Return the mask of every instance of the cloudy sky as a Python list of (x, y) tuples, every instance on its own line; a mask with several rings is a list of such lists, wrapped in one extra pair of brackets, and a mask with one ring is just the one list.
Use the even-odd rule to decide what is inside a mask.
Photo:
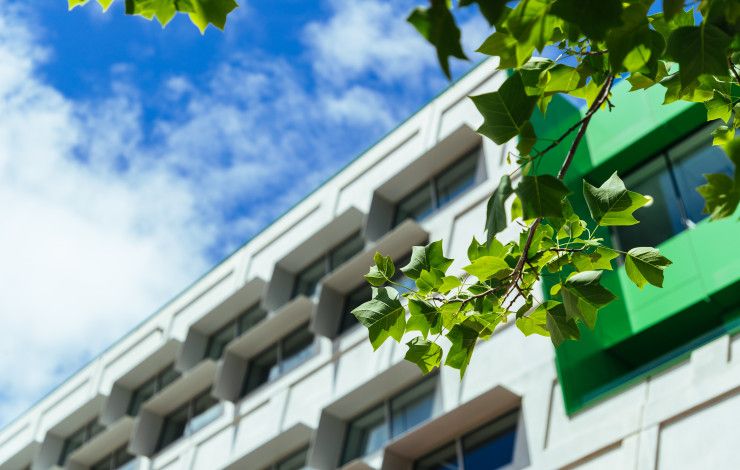
[[(431, 50), (403, 20), (414, 0), (247, 1), (230, 17), (225, 34), (209, 27), (204, 37), (182, 16), (163, 31), (158, 24), (123, 15), (123, 0), (117, 0), (106, 15), (94, 3), (67, 13), (65, 0), (0, 0), (0, 319), (0, 426), (12, 419), (240, 245), (446, 86)], [(479, 20), (464, 20), (468, 45), (485, 37), (485, 27)], [(462, 74), (470, 64), (455, 63), (455, 74)]]

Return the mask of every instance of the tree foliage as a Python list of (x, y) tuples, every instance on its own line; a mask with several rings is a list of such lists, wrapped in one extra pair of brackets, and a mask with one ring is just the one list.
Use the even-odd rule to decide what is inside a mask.
[[(458, 10), (481, 15), (490, 26), (490, 34), (476, 51), (499, 59), (499, 67), (513, 70), (497, 91), (470, 97), (485, 120), (477, 132), (501, 145), (517, 138), (515, 157), (518, 168), (511, 174), (503, 175), (487, 206), (485, 241), (473, 238), (468, 249), (468, 262), (460, 276), (447, 273), (454, 260), (444, 257), (442, 240), (414, 248), (409, 263), (399, 269), (416, 284), (413, 290), (393, 281), (397, 268), (390, 258), (377, 253), (366, 279), (372, 286), (372, 299), (351, 312), (368, 330), (371, 344), (375, 350), (390, 338), (407, 344), (406, 358), (426, 373), (444, 364), (465, 372), (478, 340), (489, 338), (499, 325), (512, 321), (523, 334), (548, 336), (556, 347), (566, 340), (579, 339), (580, 327), (594, 328), (600, 310), (616, 298), (600, 281), (604, 271), (611, 270), (617, 257), (623, 256), (626, 275), (638, 287), (662, 287), (665, 269), (672, 263), (654, 247), (636, 247), (625, 253), (607, 245), (599, 235), (600, 228), (638, 224), (633, 212), (650, 202), (650, 197), (628, 190), (616, 173), (597, 187), (584, 180), (582, 190), (589, 214), (585, 219), (574, 212), (564, 179), (594, 113), (613, 106), (609, 98), (614, 81), (627, 80), (634, 90), (663, 87), (665, 105), (679, 100), (704, 103), (708, 120), (724, 121), (714, 133), (714, 144), (722, 148), (736, 167), (735, 177), (711, 173), (697, 190), (705, 199), (705, 211), (713, 220), (733, 216), (740, 201), (740, 144), (736, 138), (740, 101), (740, 9), (738, 0), (661, 0), (457, 0), (430, 0), (412, 11), (407, 20), (435, 48), (442, 71), (450, 78), (450, 58), (466, 59), (456, 18)], [(178, 12), (185, 13), (202, 32), (209, 23), (223, 29), (227, 16), (236, 6), (235, 0), (126, 0), (126, 13), (158, 19), (164, 27)], [(546, 147), (540, 149), (531, 117), (536, 110), (544, 114), (556, 93), (586, 100), (587, 109), (582, 118)], [(557, 174), (533, 174), (535, 161), (556, 151), (570, 137), (571, 142)], [(499, 233), (511, 222), (522, 229), (512, 240), (501, 241)], [(540, 298), (539, 292), (544, 277), (552, 279), (549, 298)], [(68, 0), (70, 9), (89, 0)], [(106, 10), (114, 0), (96, 0)]]

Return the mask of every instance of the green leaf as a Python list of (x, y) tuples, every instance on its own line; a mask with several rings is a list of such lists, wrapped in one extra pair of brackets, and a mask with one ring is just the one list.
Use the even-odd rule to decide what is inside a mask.
[(620, 17), (622, 10), (622, 2), (619, 0), (557, 0), (552, 7), (552, 13), (569, 22), (576, 24), (586, 36), (597, 41), (603, 40), (606, 36), (608, 30), (621, 24)]
[(629, 250), (626, 256), (625, 263), (626, 272), (629, 278), (641, 289), (648, 283), (658, 287), (662, 287), (664, 277), (663, 272), (666, 267), (673, 263), (661, 255), (657, 249), (649, 247), (637, 247)]
[(537, 97), (528, 96), (525, 91), (521, 75), (515, 72), (502, 84), (498, 91), (471, 97), (473, 102), (485, 120), (479, 128), (478, 132), (499, 144), (503, 144), (521, 133), (528, 124), (537, 101)]
[(647, 17), (648, 5), (637, 3), (628, 6), (622, 13), (622, 25), (613, 29), (607, 34), (606, 43), (609, 52), (608, 56), (611, 66), (614, 71), (626, 70), (632, 72), (640, 72), (652, 78), (656, 76), (658, 71), (658, 60), (662, 55), (665, 48), (665, 39), (657, 32), (650, 29)]
[[(68, 0), (68, 9), (71, 10), (78, 6), (85, 5), (90, 0)], [(112, 4), (113, 0), (97, 0), (97, 3), (102, 7), (103, 11), (107, 11), (111, 4)]]
[(504, 259), (492, 256), (485, 256), (478, 258), (469, 265), (462, 269), (481, 280), (486, 280), (503, 271), (510, 271), (511, 269)]
[(436, 307), (425, 301), (409, 298), (408, 305), (410, 315), (405, 328), (409, 331), (419, 331), (425, 339), (429, 333), (434, 334), (440, 334), (442, 327), (442, 314)]
[(546, 74), (544, 93), (558, 93), (562, 92), (566, 93), (585, 85), (585, 77), (581, 76), (577, 69), (563, 64), (557, 64), (543, 73)]
[(608, 270), (612, 270), (611, 261), (618, 257), (618, 253), (605, 247), (599, 247), (592, 253), (579, 252), (573, 254), (572, 261), (578, 271)]
[(487, 240), (490, 242), (494, 237), (498, 233), (505, 229), (508, 224), (505, 207), (505, 203), (508, 198), (513, 192), (509, 175), (505, 174), (501, 177), (499, 184), (490, 197), (487, 204), (486, 221), (485, 226), (487, 234)]
[(539, 50), (543, 49), (545, 45), (549, 42), (561, 25), (562, 20), (552, 15), (548, 14), (550, 9), (551, 0), (527, 0), (518, 2), (508, 16), (505, 23), (506, 29), (521, 43), (530, 45)]
[(480, 244), (474, 236), (467, 251), (468, 259), (472, 262), (483, 256), (493, 256), (501, 258), (505, 258), (510, 252), (510, 247), (505, 246), (500, 242), (494, 238), (484, 244)]
[(530, 46), (522, 43), (508, 33), (500, 31), (494, 31), (479, 47), (476, 52), (492, 56), (499, 56), (499, 68), (517, 68), (528, 61), (534, 51), (534, 46)]
[(437, 368), (441, 365), (442, 354), (443, 354), (441, 347), (435, 343), (419, 337), (417, 337), (406, 343), (409, 348), (405, 356), (406, 360), (415, 364), (421, 369), (422, 373), (426, 374)]
[(430, 0), (431, 5), (429, 8), (417, 7), (407, 19), (427, 41), (435, 47), (440, 65), (448, 79), (451, 79), (449, 64), (449, 57), (455, 57), (460, 59), (467, 60), (460, 43), (461, 34), (449, 9), (448, 0)]
[(149, 19), (156, 17), (164, 27), (174, 16), (176, 12), (187, 13), (192, 23), (203, 33), (210, 23), (223, 31), (226, 21), (227, 15), (239, 5), (233, 0), (126, 0), (126, 14), (133, 15), (139, 15)]
[(448, 352), (445, 364), (453, 368), (459, 369), (461, 378), (463, 376), (472, 356), (473, 351), (479, 336), (479, 331), (467, 321), (453, 326), (446, 336), (451, 341), (451, 346)]
[(668, 41), (667, 52), (679, 65), (680, 80), (682, 89), (688, 86), (703, 74), (725, 76), (729, 74), (727, 59), (727, 52), (731, 38), (720, 29), (710, 24), (704, 24), (700, 26), (684, 26), (673, 31)]
[(583, 193), (592, 218), (601, 226), (623, 226), (638, 224), (632, 213), (637, 209), (647, 204), (651, 199), (638, 193), (626, 189), (616, 172), (598, 188), (593, 186), (584, 180), (583, 185)]
[(677, 14), (683, 10), (684, 4), (684, 0), (662, 0), (663, 13), (666, 19), (666, 20), (670, 20)]
[(541, 217), (563, 217), (562, 199), (570, 193), (567, 187), (558, 179), (551, 175), (543, 175), (541, 176), (524, 176), (515, 191), (522, 203), (523, 217), (526, 220)]
[(459, 0), (459, 7), (465, 7), (473, 4), (474, 3), (478, 4), (481, 13), (486, 19), (488, 23), (492, 26), (498, 23), (506, 9), (506, 4), (508, 0)]
[(369, 271), (364, 277), (370, 284), (376, 287), (382, 286), (386, 282), (393, 278), (395, 271), (394, 263), (390, 257), (384, 256), (380, 253), (376, 251), (374, 258), (375, 266), (372, 266)]
[(546, 326), (550, 333), (551, 340), (556, 348), (566, 340), (581, 338), (578, 326), (573, 318), (569, 318), (562, 303), (546, 310)]
[(460, 287), (462, 284), (461, 280), (455, 276), (445, 276), (437, 290), (441, 293), (445, 294), (449, 292), (455, 288)]
[(443, 276), (446, 271), (454, 260), (444, 257), (442, 246), (442, 240), (438, 240), (425, 246), (413, 246), (412, 253), (409, 263), (400, 269), (404, 274), (411, 279), (415, 280), (419, 278), (423, 270), (431, 272), (436, 270)]
[(548, 307), (553, 308), (561, 303), (554, 301), (547, 301), (539, 306), (528, 315), (516, 319), (516, 326), (525, 336), (529, 336), (533, 334), (544, 336), (550, 336), (550, 332), (547, 328), (547, 313)]
[(696, 188), (697, 192), (705, 199), (705, 205), (703, 212), (709, 214), (712, 220), (716, 220), (730, 216), (734, 214), (740, 202), (740, 189), (735, 181), (727, 175), (721, 174), (704, 174), (707, 183)]
[(406, 321), (405, 311), (399, 299), (398, 292), (390, 287), (373, 287), (371, 300), (360, 305), (351, 312), (368, 330), (370, 341), (374, 349), (378, 349), (389, 336), (399, 343), (405, 331)]
[(431, 291), (436, 290), (438, 286), (440, 286), (442, 281), (442, 277), (438, 271), (434, 269), (430, 271), (423, 269), (418, 277), (415, 282), (416, 285), (420, 294), (426, 294)]
[(596, 315), (598, 310), (617, 298), (612, 293), (601, 285), (600, 282), (602, 271), (585, 271), (573, 275), (566, 280), (561, 290), (564, 308), (568, 318), (574, 318), (582, 320), (590, 329), (594, 328), (596, 321)]

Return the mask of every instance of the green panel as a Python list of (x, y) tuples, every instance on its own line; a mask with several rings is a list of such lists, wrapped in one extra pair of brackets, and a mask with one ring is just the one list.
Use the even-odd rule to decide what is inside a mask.
[[(660, 245), (661, 251), (675, 263), (666, 272), (663, 290), (649, 286), (641, 291), (628, 279), (623, 267), (604, 275), (603, 282), (620, 299), (601, 311), (596, 328), (592, 331), (582, 327), (582, 340), (565, 342), (556, 352), (558, 372), (566, 410), (572, 414), (686, 357), (692, 349), (732, 329), (740, 328), (740, 257), (730, 252), (740, 238), (740, 224), (733, 220), (717, 222), (703, 222), (693, 229), (679, 234)], [(685, 137), (705, 122), (704, 106), (684, 103), (662, 106), (662, 87), (630, 93), (628, 83), (616, 85), (612, 99), (616, 107), (611, 111), (601, 110), (593, 118), (566, 180), (574, 193), (574, 207), (580, 214), (587, 214), (581, 195), (582, 179), (601, 184), (614, 170), (622, 174)], [(532, 120), (538, 135), (546, 145), (580, 119), (582, 111), (563, 98), (553, 100), (547, 116), (537, 115)], [(537, 173), (557, 171), (574, 135), (538, 162)], [(608, 241), (610, 233), (603, 229), (602, 234)]]

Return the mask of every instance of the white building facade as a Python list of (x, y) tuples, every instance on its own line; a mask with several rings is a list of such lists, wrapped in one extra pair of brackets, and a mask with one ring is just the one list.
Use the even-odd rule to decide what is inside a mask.
[(523, 336), (512, 324), (501, 327), (490, 340), (480, 343), (464, 378), (447, 367), (426, 377), (403, 359), (406, 347), (389, 341), (373, 353), (364, 329), (347, 313), (370, 294), (363, 278), (377, 250), (401, 262), (413, 246), (443, 238), (447, 256), (457, 259), (452, 271), (463, 267), (471, 237), (482, 237), (486, 202), (502, 174), (511, 171), (506, 149), (474, 133), (482, 120), (467, 96), (495, 90), (506, 77), (490, 60), (478, 66), (263, 231), (0, 432), (0, 470), (111, 470), (314, 469), (318, 470), (549, 469), (657, 469), (740, 468), (735, 442), (740, 442), (740, 342), (732, 333), (721, 335), (692, 350), (683, 360), (625, 387), (576, 413), (567, 414), (561, 394), (554, 350), (548, 338)]

